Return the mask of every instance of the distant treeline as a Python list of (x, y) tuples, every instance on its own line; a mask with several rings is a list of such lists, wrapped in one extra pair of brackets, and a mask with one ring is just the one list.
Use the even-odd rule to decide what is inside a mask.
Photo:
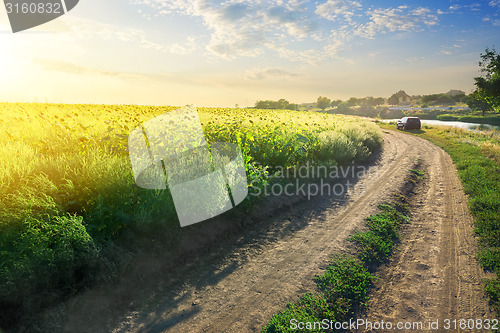
[(267, 100), (257, 101), (255, 105), (255, 108), (260, 109), (282, 109), (295, 110), (299, 110), (299, 105), (294, 103), (290, 103), (285, 99), (281, 99), (277, 101)]

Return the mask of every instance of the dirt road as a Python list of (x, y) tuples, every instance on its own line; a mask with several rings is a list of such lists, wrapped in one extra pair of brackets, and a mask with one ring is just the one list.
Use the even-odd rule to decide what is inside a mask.
[[(427, 142), (422, 142), (418, 145), (427, 171), (428, 177), (424, 185), (413, 199), (412, 221), (405, 231), (399, 249), (392, 258), (390, 264), (379, 271), (380, 280), (376, 284), (377, 290), (373, 292), (371, 304), (366, 317), (373, 321), (381, 321), (421, 323), (438, 322), (439, 332), (480, 331), (475, 329), (460, 330), (460, 325), (455, 323), (465, 318), (472, 329), (474, 325), (469, 320), (491, 319), (496, 317), (491, 313), (480, 283), (486, 276), (475, 259), (477, 246), (475, 238), (471, 236), (473, 232), (472, 219), (468, 211), (467, 200), (449, 154)], [(449, 326), (449, 330), (444, 329)]]
[[(415, 198), (417, 205), (413, 210), (412, 223), (405, 232), (404, 239), (390, 266), (383, 268), (368, 315), (372, 319), (388, 319), (477, 318), (488, 317), (489, 310), (479, 284), (483, 274), (474, 258), (475, 244), (465, 198), (450, 159), (440, 148), (413, 136), (391, 131), (384, 134), (384, 148), (377, 160), (362, 178), (355, 180), (355, 185), (345, 197), (325, 196), (296, 201), (277, 212), (266, 216), (262, 222), (243, 230), (241, 234), (228, 237), (175, 270), (163, 271), (160, 279), (132, 283), (135, 292), (125, 297), (121, 293), (101, 290), (99, 301), (88, 303), (89, 297), (74, 301), (68, 310), (64, 325), (66, 331), (123, 332), (259, 332), (269, 319), (302, 293), (314, 289), (313, 277), (322, 272), (332, 254), (353, 249), (346, 238), (363, 225), (363, 219), (375, 211), (378, 205), (399, 189), (407, 172), (420, 159), (427, 172), (427, 181)], [(118, 302), (127, 303), (128, 313), (124, 314), (112, 307)]]

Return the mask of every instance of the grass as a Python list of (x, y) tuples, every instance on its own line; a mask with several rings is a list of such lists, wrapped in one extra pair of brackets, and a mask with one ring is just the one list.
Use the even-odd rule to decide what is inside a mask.
[[(414, 131), (410, 133), (431, 141), (449, 153), (455, 164), (465, 192), (469, 197), (469, 209), (474, 218), (475, 228), (475, 233), (478, 237), (479, 243), (478, 259), (482, 267), (495, 273), (498, 278), (485, 281), (485, 290), (490, 297), (492, 307), (500, 314), (500, 264), (500, 136), (500, 132), (495, 130), (473, 131), (451, 127), (432, 127), (425, 126), (419, 131)], [(379, 124), (385, 128), (391, 126)]]
[[(11, 330), (44, 308), (53, 305), (98, 281), (110, 281), (115, 277), (122, 259), (115, 254), (146, 250), (153, 244), (163, 244), (161, 250), (175, 249), (182, 235), (199, 226), (180, 227), (169, 190), (147, 190), (137, 187), (134, 182), (127, 150), (127, 135), (143, 122), (177, 108), (167, 107), (112, 105), (76, 105), (32, 103), (24, 104), (0, 103), (0, 157), (2, 164), (0, 177), (0, 328)], [(224, 141), (238, 144), (242, 150), (251, 192), (272, 182), (276, 170), (292, 168), (307, 163), (347, 164), (353, 161), (363, 161), (382, 144), (381, 130), (370, 122), (349, 117), (292, 111), (241, 109), (200, 108), (198, 110), (208, 142)], [(258, 203), (247, 200), (238, 209), (258, 208)]]
[(465, 115), (443, 114), (444, 115), (439, 115), (435, 118), (438, 120), (447, 121), (457, 121), (474, 123), (483, 124), (488, 124), (498, 126), (500, 126), (500, 115), (482, 117), (482, 116)]
[[(322, 332), (329, 331), (325, 323), (336, 322), (345, 322), (355, 317), (358, 312), (365, 306), (369, 299), (369, 290), (375, 278), (373, 274), (377, 267), (390, 256), (399, 238), (399, 227), (404, 223), (408, 222), (409, 209), (407, 199), (404, 195), (395, 195), (392, 202), (379, 205), (379, 212), (366, 218), (366, 226), (369, 231), (357, 232), (349, 239), (356, 244), (357, 250), (356, 255), (339, 254), (333, 257), (325, 272), (314, 279), (317, 289), (315, 293), (310, 292), (301, 296), (298, 301), (288, 303), (287, 308), (272, 317), (262, 331), (268, 333), (297, 331), (302, 332)], [(409, 194), (413, 187), (425, 175), (422, 171), (410, 170), (410, 175), (405, 185)], [(309, 323), (309, 328), (305, 326), (302, 330), (293, 329), (298, 322)]]

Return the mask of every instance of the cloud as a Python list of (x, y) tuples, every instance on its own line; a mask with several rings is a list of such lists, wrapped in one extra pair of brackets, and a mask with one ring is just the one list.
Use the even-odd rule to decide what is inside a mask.
[(68, 74), (75, 75), (96, 76), (130, 80), (135, 82), (139, 81), (148, 82), (153, 81), (163, 83), (167, 83), (186, 84), (190, 86), (194, 85), (209, 86), (213, 86), (213, 80), (209, 80), (203, 79), (202, 75), (192, 76), (188, 76), (181, 74), (175, 74), (162, 72), (158, 73), (146, 73), (123, 71), (115, 71), (83, 66), (75, 63), (57, 60), (42, 58), (37, 58), (33, 60), (34, 64), (43, 70)]
[[(352, 0), (323, 0), (313, 5), (305, 0), (225, 0), (218, 2), (211, 0), (132, 0), (132, 4), (139, 6), (144, 15), (156, 16), (167, 15), (177, 15), (199, 18), (208, 32), (208, 39), (198, 43), (211, 55), (229, 60), (243, 56), (248, 57), (260, 56), (270, 51), (284, 59), (309, 63), (318, 63), (327, 58), (335, 57), (343, 49), (345, 44), (357, 37), (370, 38), (390, 32), (420, 30), (427, 26), (437, 25), (438, 21), (437, 15), (426, 8), (420, 7), (411, 9), (408, 5), (395, 8), (373, 8), (365, 12), (360, 1)], [(153, 47), (158, 46), (142, 43)], [(340, 27), (334, 24), (341, 23)]]
[(236, 2), (231, 0), (217, 3), (212, 1), (204, 0), (181, 1), (177, 0), (166, 1), (162, 0), (133, 0), (133, 4), (149, 7), (157, 15), (181, 15), (201, 18), (203, 23), (210, 33), (209, 41), (205, 46), (206, 50), (219, 57), (230, 59), (240, 56), (247, 56), (251, 57), (261, 55), (265, 49), (273, 49), (273, 46), (282, 45), (291, 40), (296, 41), (305, 38), (314, 32), (315, 28), (314, 20), (309, 19), (305, 4), (295, 0), (283, 1), (279, 0), (255, 1), (245, 0)]
[(412, 10), (407, 10), (407, 6), (401, 6), (397, 8), (379, 9), (372, 10), (370, 14), (370, 22), (359, 26), (355, 34), (367, 38), (371, 38), (380, 33), (384, 34), (388, 32), (407, 31), (420, 30), (424, 26), (432, 26), (438, 24), (438, 17), (432, 13), (430, 9), (422, 7)]
[(492, 7), (499, 7), (500, 9), (500, 0), (493, 0), (489, 2), (489, 5)]
[(185, 55), (190, 54), (197, 49), (197, 38), (192, 36), (187, 38), (186, 42), (184, 44), (176, 43), (173, 44), (166, 47), (169, 53), (180, 55)]
[(70, 74), (83, 74), (104, 76), (113, 77), (128, 78), (132, 79), (143, 78), (141, 74), (132, 73), (128, 73), (116, 71), (105, 70), (87, 67), (68, 62), (56, 60), (42, 59), (33, 59), (34, 64), (44, 70), (53, 71)]
[(51, 29), (49, 31), (53, 33), (58, 33), (58, 36), (65, 38), (70, 42), (76, 40), (95, 40), (118, 41), (126, 43), (133, 44), (137, 47), (147, 49), (151, 49), (171, 54), (183, 55), (191, 53), (197, 49), (197, 38), (193, 36), (189, 37), (183, 42), (166, 45), (150, 40), (145, 32), (139, 29), (133, 28), (126, 28), (89, 19), (85, 19), (73, 16), (69, 16), (53, 22), (50, 26), (46, 27), (43, 24), (40, 29)]
[(417, 62), (425, 59), (426, 58), (422, 56), (420, 57), (410, 57), (406, 58), (406, 61), (410, 63)]
[(247, 70), (245, 73), (245, 78), (249, 80), (272, 80), (289, 79), (296, 78), (298, 75), (295, 73), (281, 69), (275, 68), (264, 68), (266, 69), (256, 68), (258, 69)]
[(316, 7), (315, 13), (319, 16), (324, 18), (328, 20), (335, 21), (342, 17), (347, 21), (351, 22), (356, 10), (360, 10), (362, 7), (361, 3), (356, 1), (346, 0), (327, 0), (326, 2), (321, 4)]

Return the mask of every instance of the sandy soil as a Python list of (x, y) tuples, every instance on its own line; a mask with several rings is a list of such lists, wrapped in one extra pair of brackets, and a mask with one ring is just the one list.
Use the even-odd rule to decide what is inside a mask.
[[(463, 190), (450, 156), (441, 149), (423, 140), (418, 140), (418, 148), (427, 173), (426, 181), (413, 199), (411, 224), (407, 226), (398, 249), (387, 266), (378, 271), (380, 278), (372, 295), (372, 301), (366, 316), (370, 321), (412, 322), (425, 322), (424, 331), (429, 328), (429, 320), (434, 323), (438, 320), (438, 332), (448, 331), (461, 332), (460, 325), (455, 329), (454, 320), (468, 319), (480, 320), (496, 318), (490, 311), (481, 283), (486, 276), (475, 258), (477, 244), (473, 235), (473, 222), (468, 210), (467, 198)], [(445, 319), (451, 320), (450, 330), (445, 329)], [(480, 331), (474, 329), (465, 331)]]
[(364, 177), (350, 180), (355, 184), (346, 196), (319, 196), (308, 200), (301, 198), (282, 203), (282, 208), (272, 212), (265, 210), (247, 218), (259, 220), (244, 226), (239, 232), (227, 235), (174, 267), (161, 255), (141, 258), (148, 272), (143, 276), (125, 275), (117, 285), (110, 289), (100, 288), (90, 291), (65, 304), (62, 331), (84, 332), (259, 332), (272, 316), (305, 291), (314, 290), (313, 277), (322, 272), (332, 254), (341, 251), (352, 251), (351, 245), (345, 238), (363, 226), (363, 219), (375, 211), (377, 204), (389, 199), (392, 193), (397, 192), (409, 170), (420, 160), (427, 170), (427, 186), (420, 187), (411, 223), (406, 230), (398, 251), (389, 265), (382, 268), (367, 317), (373, 320), (385, 319), (480, 318), (490, 316), (480, 284), (483, 273), (474, 258), (476, 244), (472, 235), (472, 226), (465, 198), (450, 158), (439, 148), (421, 139), (397, 132), (387, 131), (384, 137), (384, 147)]

